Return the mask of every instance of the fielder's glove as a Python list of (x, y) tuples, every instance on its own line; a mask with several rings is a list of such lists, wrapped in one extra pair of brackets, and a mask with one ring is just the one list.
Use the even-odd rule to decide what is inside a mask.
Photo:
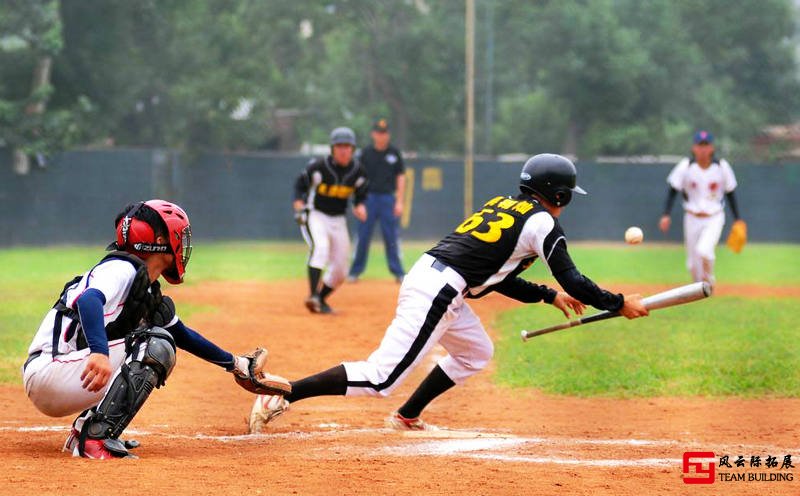
[(234, 357), (234, 367), (232, 371), (237, 384), (246, 390), (252, 393), (262, 395), (283, 395), (290, 394), (292, 390), (291, 385), (288, 380), (282, 377), (265, 372), (264, 368), (268, 354), (266, 349), (258, 348), (248, 354)]
[(729, 234), (726, 243), (731, 250), (735, 253), (740, 253), (747, 241), (747, 226), (744, 220), (738, 219), (733, 223)]
[(294, 212), (294, 219), (297, 224), (301, 226), (305, 226), (307, 224), (308, 216), (308, 211), (307, 209), (303, 209)]

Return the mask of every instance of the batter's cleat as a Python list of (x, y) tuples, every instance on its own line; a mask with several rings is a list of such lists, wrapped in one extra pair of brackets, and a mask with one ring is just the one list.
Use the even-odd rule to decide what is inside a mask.
[(322, 303), (318, 295), (312, 295), (305, 300), (305, 305), (308, 310), (312, 313), (321, 313), (321, 309)]
[(385, 425), (392, 429), (402, 431), (435, 431), (440, 429), (433, 425), (427, 423), (418, 417), (410, 419), (404, 417), (397, 412), (393, 412), (390, 416), (385, 419)]
[(87, 439), (84, 444), (83, 454), (80, 453), (79, 445), (75, 447), (73, 453), (73, 457), (81, 457), (91, 459), (99, 459), (104, 460), (118, 458), (130, 458), (134, 459), (139, 458), (128, 452), (123, 442), (117, 439), (112, 439)]
[(325, 301), (321, 301), (320, 304), (320, 308), (319, 313), (324, 314), (331, 314), (335, 313), (333, 309)]
[(262, 432), (267, 424), (273, 421), (289, 409), (289, 403), (282, 395), (258, 395), (251, 410), (250, 416), (248, 420), (249, 434), (257, 434)]

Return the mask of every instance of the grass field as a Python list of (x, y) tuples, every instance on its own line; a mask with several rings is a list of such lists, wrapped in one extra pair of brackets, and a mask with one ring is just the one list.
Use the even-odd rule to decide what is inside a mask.
[[(759, 396), (800, 396), (800, 347), (793, 318), (799, 305), (796, 298), (722, 297), (694, 304), (660, 311), (651, 318), (633, 322), (617, 319), (537, 338), (524, 345), (518, 340), (519, 328), (533, 328), (560, 322), (560, 314), (547, 305), (532, 305), (505, 313), (494, 326), (500, 330), (495, 359), (498, 381), (509, 386), (539, 388), (547, 392), (588, 396), (718, 395)], [(0, 249), (0, 362), (0, 384), (19, 381), (18, 369), (33, 334), (66, 280), (90, 267), (101, 255), (100, 249), (79, 247)], [(196, 248), (188, 269), (187, 284), (192, 285), (212, 280), (248, 280), (275, 281), (305, 277), (306, 247), (299, 243), (247, 243), (206, 243)], [(599, 283), (682, 284), (688, 282), (683, 263), (683, 247), (672, 245), (631, 247), (607, 244), (575, 244), (569, 248), (580, 270)], [(738, 256), (722, 248), (718, 251), (717, 276), (721, 284), (753, 284), (769, 286), (800, 286), (800, 248), (796, 245), (752, 245)], [(379, 242), (375, 244), (365, 279), (389, 277)], [(431, 243), (407, 244), (403, 257), (407, 268)], [(536, 265), (524, 274), (531, 280), (548, 284), (553, 280), (542, 267)], [(200, 308), (181, 306), (184, 318)]]

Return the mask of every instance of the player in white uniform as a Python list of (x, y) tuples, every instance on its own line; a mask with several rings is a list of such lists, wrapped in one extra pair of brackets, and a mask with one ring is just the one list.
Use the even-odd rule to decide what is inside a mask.
[(367, 177), (361, 164), (353, 159), (356, 143), (355, 133), (345, 126), (333, 130), (330, 136), (331, 154), (325, 158), (312, 160), (296, 179), (293, 208), (303, 236), (309, 246), (308, 271), (310, 294), (304, 303), (311, 313), (333, 313), (326, 299), (345, 280), (348, 270), (350, 243), (345, 214), (350, 196), (354, 196), (353, 214), (362, 222), (368, 217), (364, 204), (367, 190)]
[[(379, 346), (365, 361), (348, 362), (292, 383), (292, 393), (286, 396), (258, 397), (251, 411), (250, 429), (256, 433), (269, 421), (286, 410), (289, 403), (316, 396), (333, 395), (386, 397), (396, 388), (437, 342), (448, 351), (408, 400), (386, 420), (388, 425), (400, 430), (424, 430), (430, 427), (419, 418), (423, 409), (436, 397), (484, 368), (493, 354), (493, 345), (479, 319), (466, 303), (465, 298), (478, 298), (493, 291), (526, 303), (543, 301), (552, 304), (569, 317), (570, 310), (581, 314), (586, 303), (603, 310), (618, 311), (628, 319), (648, 315), (638, 295), (614, 294), (600, 288), (577, 270), (567, 251), (566, 238), (557, 219), (574, 192), (585, 193), (576, 183), (576, 168), (567, 158), (544, 153), (528, 159), (520, 174), (520, 194), (515, 197), (496, 196), (419, 259), (405, 277), (399, 293), (396, 313)], [(542, 261), (566, 292), (561, 292), (529, 282), (518, 275), (538, 259)]]
[(686, 265), (694, 281), (706, 281), (713, 285), (715, 281), (714, 273), (715, 249), (719, 241), (725, 221), (724, 208), (726, 196), (735, 220), (740, 218), (734, 194), (737, 183), (734, 173), (729, 163), (724, 159), (718, 159), (714, 155), (713, 135), (707, 131), (697, 131), (693, 139), (692, 156), (681, 160), (672, 170), (667, 179), (669, 190), (663, 214), (659, 222), (659, 228), (664, 232), (668, 231), (671, 223), (670, 214), (675, 197), (679, 191), (683, 195), (684, 220), (684, 237), (687, 254)]
[(251, 356), (235, 356), (221, 349), (187, 326), (176, 315), (173, 300), (161, 294), (158, 278), (162, 275), (171, 284), (181, 284), (191, 252), (191, 230), (187, 214), (177, 205), (161, 200), (151, 200), (130, 205), (116, 217), (116, 241), (110, 248), (115, 249), (91, 269), (66, 284), (59, 299), (43, 320), (28, 350), (29, 354), (22, 371), (26, 394), (38, 410), (49, 416), (60, 417), (81, 412), (75, 420), (64, 448), (75, 456), (99, 459), (133, 456), (127, 451), (139, 443), (122, 441), (118, 438), (142, 406), (152, 390), (163, 385), (175, 365), (177, 348), (183, 349), (242, 377), (249, 377)]

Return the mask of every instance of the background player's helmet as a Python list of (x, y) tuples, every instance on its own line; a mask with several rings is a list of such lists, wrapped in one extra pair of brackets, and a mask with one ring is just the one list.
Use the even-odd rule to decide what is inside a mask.
[[(116, 244), (118, 249), (128, 251), (145, 259), (153, 253), (172, 253), (174, 257), (174, 265), (166, 270), (162, 274), (167, 281), (173, 284), (182, 284), (185, 270), (191, 255), (191, 229), (188, 216), (182, 208), (175, 204), (162, 200), (154, 199), (146, 202), (140, 202), (132, 206), (118, 222), (116, 228)], [(156, 212), (165, 225), (168, 244), (156, 244), (156, 232), (149, 223), (135, 217), (137, 212), (145, 205)]]
[(577, 172), (573, 163), (564, 156), (553, 154), (539, 154), (528, 159), (522, 169), (520, 176), (520, 190), (524, 193), (537, 193), (556, 206), (561, 207), (567, 205), (570, 201), (573, 193), (586, 194), (584, 190), (576, 185)]
[(333, 146), (339, 144), (348, 144), (356, 148), (356, 138), (355, 134), (353, 130), (347, 127), (338, 127), (333, 130), (330, 135), (330, 145)]

